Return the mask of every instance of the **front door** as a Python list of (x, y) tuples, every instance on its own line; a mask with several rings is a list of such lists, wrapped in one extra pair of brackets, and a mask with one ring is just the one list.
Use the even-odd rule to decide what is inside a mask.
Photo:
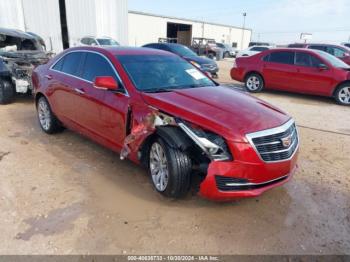
[(333, 80), (333, 73), (331, 68), (327, 69), (321, 69), (320, 65), (325, 63), (315, 56), (305, 52), (296, 52), (295, 64), (297, 67), (297, 74), (295, 74), (294, 79), (295, 84), (294, 89), (297, 92), (314, 94), (319, 95), (329, 95), (334, 85)]
[(113, 76), (114, 77), (121, 89), (123, 87), (117, 72), (108, 58), (101, 54), (93, 52), (86, 52), (80, 77), (83, 79), (81, 86), (81, 94), (77, 97), (76, 102), (77, 107), (76, 112), (79, 124), (92, 138), (104, 144), (108, 144), (118, 148), (122, 147), (125, 136), (125, 121), (128, 109), (129, 97), (125, 92), (125, 94), (118, 92), (118, 93), (108, 90), (102, 90), (95, 87), (93, 83), (95, 78), (98, 76)]

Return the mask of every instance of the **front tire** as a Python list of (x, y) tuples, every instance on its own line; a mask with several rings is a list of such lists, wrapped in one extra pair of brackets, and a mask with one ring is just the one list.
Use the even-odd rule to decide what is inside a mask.
[(189, 191), (190, 185), (190, 180), (192, 168), (191, 160), (188, 155), (188, 154), (170, 146), (161, 138), (156, 138), (150, 146), (149, 155), (149, 171), (154, 188), (160, 193), (169, 198), (179, 198), (185, 195)]
[(350, 83), (346, 83), (342, 85), (341, 85), (336, 89), (335, 94), (334, 96), (337, 103), (341, 105), (350, 105)]
[(0, 104), (7, 104), (11, 103), (14, 99), (15, 95), (15, 89), (11, 82), (10, 82), (6, 80), (1, 80), (0, 78)]
[(257, 93), (262, 91), (264, 87), (264, 81), (262, 77), (258, 74), (254, 73), (252, 73), (248, 75), (245, 80), (245, 87), (247, 91), (253, 93)]
[(59, 121), (53, 113), (47, 99), (43, 96), (38, 99), (37, 104), (37, 111), (39, 123), (41, 128), (44, 132), (48, 134), (52, 134), (60, 132), (64, 129), (63, 128)]

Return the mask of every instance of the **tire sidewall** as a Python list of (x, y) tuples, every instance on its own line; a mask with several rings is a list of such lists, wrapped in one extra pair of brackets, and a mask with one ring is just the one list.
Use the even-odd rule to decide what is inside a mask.
[[(53, 116), (50, 105), (49, 104), (47, 100), (44, 96), (43, 96), (39, 98), (37, 102), (37, 115), (39, 123), (40, 126), (42, 130), (46, 133), (51, 134), (53, 131), (53, 120), (54, 122)], [(39, 115), (39, 105), (41, 102), (46, 103), (47, 106), (49, 110), (50, 116), (50, 124), (48, 129), (46, 129), (42, 126)]]
[[(250, 74), (245, 78), (245, 87), (248, 92), (253, 93), (257, 93), (262, 91), (264, 87), (264, 81), (262, 77), (258, 74), (254, 73)], [(247, 83), (249, 79), (250, 78), (252, 77), (255, 77), (259, 79), (260, 84), (259, 88), (255, 90), (251, 90), (248, 86)]]
[(7, 80), (0, 79), (0, 104), (7, 104), (12, 102), (15, 96), (15, 91), (13, 86), (12, 83)]
[[(168, 182), (165, 190), (163, 191), (159, 191), (156, 187), (154, 183), (152, 178), (152, 174), (150, 168), (150, 160), (148, 160), (148, 170), (151, 181), (152, 184), (155, 190), (161, 194), (167, 197), (176, 198), (177, 193), (176, 190), (177, 185), (176, 184), (176, 172), (175, 161), (173, 160), (172, 151), (173, 150), (162, 138), (158, 137), (151, 143), (150, 148), (151, 149), (154, 143), (158, 143), (162, 148), (164, 151), (166, 157), (168, 170)], [(150, 157), (150, 152), (149, 150), (148, 157), (149, 159)]]

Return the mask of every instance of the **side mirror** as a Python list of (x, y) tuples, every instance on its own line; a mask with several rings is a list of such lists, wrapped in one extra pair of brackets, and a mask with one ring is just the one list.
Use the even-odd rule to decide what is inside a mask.
[(322, 71), (328, 70), (328, 69), (327, 65), (323, 64), (319, 64), (318, 67), (319, 70)]
[(95, 78), (94, 83), (94, 87), (98, 89), (105, 90), (111, 90), (115, 91), (119, 89), (118, 83), (116, 81), (113, 77), (109, 76), (99, 76)]

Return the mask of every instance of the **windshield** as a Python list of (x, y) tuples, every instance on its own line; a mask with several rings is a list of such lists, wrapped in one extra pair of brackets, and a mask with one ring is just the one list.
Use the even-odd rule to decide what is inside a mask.
[(215, 83), (188, 62), (176, 56), (160, 55), (119, 55), (117, 57), (125, 70), (133, 82), (136, 88), (140, 91), (147, 92), (170, 91), (174, 89), (179, 89), (200, 87), (207, 86), (215, 86)]
[(174, 45), (170, 46), (170, 49), (175, 53), (181, 56), (186, 57), (190, 57), (197, 56), (197, 54), (187, 47), (186, 46), (178, 45)]
[(101, 39), (97, 39), (97, 43), (98, 41), (99, 45), (106, 46), (119, 46), (119, 43), (116, 41), (112, 39), (107, 39), (109, 38), (104, 39), (100, 38)]
[(345, 63), (341, 60), (334, 56), (327, 53), (323, 51), (317, 50), (313, 50), (315, 51), (323, 58), (333, 66), (339, 68), (350, 68), (350, 66)]

